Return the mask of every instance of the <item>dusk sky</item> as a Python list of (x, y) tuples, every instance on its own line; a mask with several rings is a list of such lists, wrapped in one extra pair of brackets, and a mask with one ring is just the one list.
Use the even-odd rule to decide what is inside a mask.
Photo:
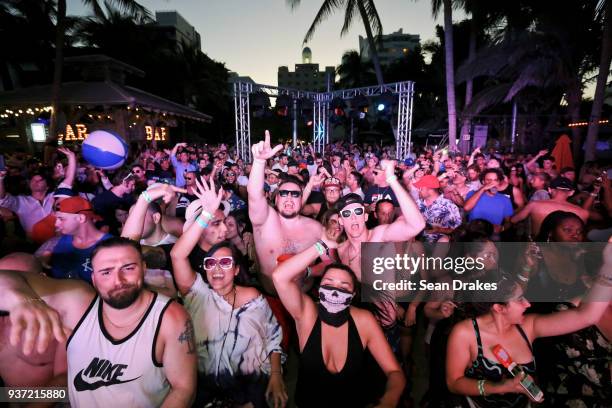
[[(200, 33), (202, 40), (202, 50), (210, 57), (225, 64), (228, 69), (253, 78), (256, 82), (273, 85), (277, 84), (277, 67), (287, 64), (293, 71), (293, 64), (301, 62), (302, 41), (323, 0), (302, 0), (302, 4), (293, 11), (284, 0), (140, 0), (153, 13), (157, 10), (176, 10)], [(435, 22), (431, 14), (431, 0), (384, 0), (375, 2), (386, 34), (403, 28), (404, 33), (420, 34), (422, 43), (435, 37), (435, 23), (442, 24), (441, 15)], [(358, 48), (358, 35), (366, 35), (361, 20), (356, 18), (351, 31), (341, 39), (340, 34), (344, 13), (336, 13), (320, 25), (308, 46), (312, 49), (314, 63), (319, 63), (321, 67), (339, 65), (343, 51)], [(82, 15), (90, 13), (81, 0), (68, 0), (68, 13)], [(463, 18), (463, 14), (456, 13), (454, 21)]]

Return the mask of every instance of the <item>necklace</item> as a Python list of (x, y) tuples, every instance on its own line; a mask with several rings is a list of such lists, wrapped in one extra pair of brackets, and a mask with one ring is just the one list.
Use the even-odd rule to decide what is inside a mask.
[(136, 322), (140, 320), (145, 313), (149, 308), (148, 304), (138, 316), (137, 318), (131, 321), (127, 324), (122, 326), (115, 323), (110, 319), (108, 315), (104, 310), (104, 308), (102, 308), (102, 312), (107, 321), (114, 327), (116, 328), (123, 329), (130, 327)]
[(353, 245), (352, 246), (349, 242), (348, 246), (349, 244), (348, 250), (349, 260), (348, 264), (351, 265), (354, 260), (359, 256), (359, 251), (356, 249), (354, 249), (355, 254), (352, 257), (351, 254), (351, 249), (354, 248)]
[(235, 285), (232, 285), (232, 287), (229, 292), (226, 293), (221, 295), (224, 300), (229, 304), (229, 295), (233, 293), (233, 299), (231, 303), (232, 305), (232, 311), (233, 309), (235, 304), (236, 298), (237, 290)]

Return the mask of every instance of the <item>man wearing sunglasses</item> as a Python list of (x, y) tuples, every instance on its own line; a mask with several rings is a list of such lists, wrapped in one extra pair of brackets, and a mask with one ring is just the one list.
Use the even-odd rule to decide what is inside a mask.
[(356, 194), (349, 194), (341, 198), (336, 205), (340, 213), (340, 222), (343, 226), (348, 239), (338, 247), (338, 254), (341, 261), (355, 271), (357, 276), (361, 281), (361, 242), (401, 242), (410, 240), (421, 232), (425, 226), (425, 222), (414, 200), (401, 185), (394, 173), (395, 161), (385, 161), (381, 162), (386, 177), (386, 181), (396, 196), (400, 206), (401, 214), (393, 223), (386, 225), (380, 225), (371, 230), (366, 229), (366, 223), (368, 216), (365, 211), (364, 201)]
[(276, 260), (280, 255), (297, 253), (314, 244), (322, 233), (322, 225), (316, 221), (301, 215), (303, 190), (297, 180), (289, 178), (279, 183), (273, 207), (268, 204), (264, 192), (264, 176), (266, 161), (282, 149), (282, 144), (272, 148), (270, 144), (270, 136), (267, 130), (265, 140), (253, 145), (252, 150), (254, 160), (247, 188), (248, 192), (248, 204), (249, 216), (253, 226), (257, 255), (260, 265), (260, 279), (265, 290), (269, 293), (275, 293), (274, 286), (270, 278), (272, 271), (276, 266)]

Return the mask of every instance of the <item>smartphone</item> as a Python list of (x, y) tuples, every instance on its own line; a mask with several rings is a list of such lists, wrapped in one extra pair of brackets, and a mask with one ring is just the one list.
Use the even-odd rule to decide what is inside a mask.
[(0, 171), (5, 171), (6, 169), (4, 156), (2, 155), (0, 155)]
[[(497, 359), (511, 374), (514, 377), (518, 375), (522, 375), (524, 372), (523, 368), (519, 364), (515, 363), (506, 350), (500, 344), (496, 344), (492, 350)], [(522, 379), (520, 383), (534, 401), (538, 402), (542, 401), (544, 395), (542, 390), (538, 386), (531, 375), (527, 374)]]

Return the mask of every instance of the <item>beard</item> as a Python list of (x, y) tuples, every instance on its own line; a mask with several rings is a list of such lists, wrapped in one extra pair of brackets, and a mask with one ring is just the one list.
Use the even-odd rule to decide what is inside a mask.
[(110, 306), (115, 309), (124, 309), (132, 305), (140, 295), (142, 291), (142, 285), (134, 284), (129, 285), (124, 285), (117, 289), (110, 291), (106, 297), (101, 295), (103, 301)]
[(299, 215), (299, 211), (290, 212), (290, 213), (282, 211), (279, 211), (279, 215), (284, 218), (287, 219), (292, 219), (298, 216)]

